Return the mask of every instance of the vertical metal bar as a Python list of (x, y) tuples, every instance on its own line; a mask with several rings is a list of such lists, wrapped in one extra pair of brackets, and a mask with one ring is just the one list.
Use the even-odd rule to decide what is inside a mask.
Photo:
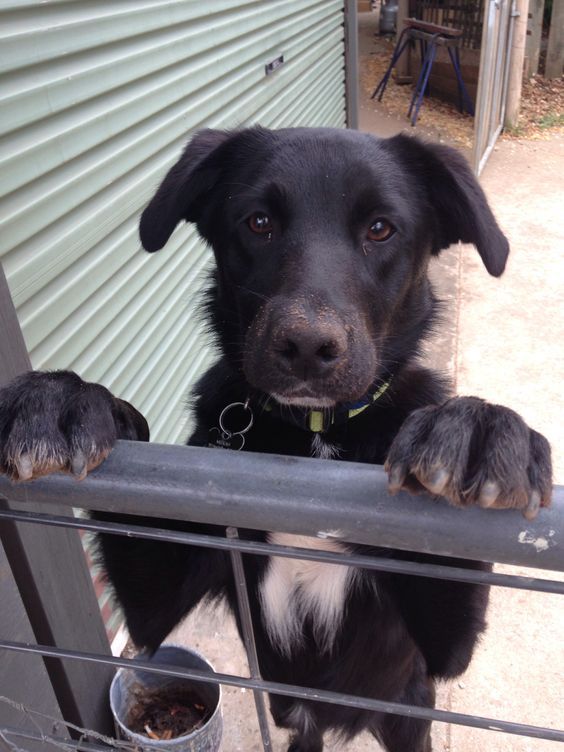
[[(233, 550), (230, 553), (235, 579), (239, 612), (251, 678), (256, 680), (261, 678), (248, 595), (247, 586), (241, 552)], [(264, 750), (270, 752), (272, 747), (268, 723), (268, 716), (263, 693), (258, 690), (253, 690), (254, 697), (261, 736)], [(228, 527), (225, 532), (228, 539), (239, 539), (237, 527)]]

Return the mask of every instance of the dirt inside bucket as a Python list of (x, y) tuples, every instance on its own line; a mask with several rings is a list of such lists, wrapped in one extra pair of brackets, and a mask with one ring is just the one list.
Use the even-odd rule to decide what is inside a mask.
[(167, 687), (151, 690), (139, 684), (131, 688), (133, 699), (126, 723), (127, 727), (133, 732), (144, 735), (153, 740), (170, 740), (190, 733), (201, 727), (211, 715), (210, 711), (196, 692), (182, 685), (174, 684)]

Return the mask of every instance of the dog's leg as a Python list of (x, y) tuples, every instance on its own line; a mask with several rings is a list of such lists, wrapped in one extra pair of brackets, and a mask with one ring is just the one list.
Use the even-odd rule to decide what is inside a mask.
[(323, 748), (323, 740), (321, 734), (317, 733), (318, 734), (304, 736), (300, 735), (293, 738), (287, 752), (322, 752)]
[[(21, 375), (0, 390), (0, 473), (22, 482), (63, 470), (80, 479), (104, 460), (118, 439), (149, 441), (149, 430), (146, 420), (133, 406), (115, 397), (103, 386), (86, 382), (73, 372), (32, 372)], [(138, 646), (154, 650), (184, 615), (203, 598), (223, 595), (232, 578), (228, 555), (224, 552), (155, 541), (104, 534), (97, 536), (99, 558), (125, 614), (130, 634)], [(101, 513), (95, 513), (96, 520), (119, 522), (191, 532), (196, 528), (188, 523)], [(217, 534), (216, 528), (200, 526), (199, 532)]]
[(412, 719), (401, 719), (397, 717), (391, 722), (385, 724), (379, 731), (373, 730), (372, 733), (388, 752), (432, 752), (431, 731), (431, 723), (427, 721), (416, 720)]
[[(371, 732), (385, 748), (389, 752), (432, 752), (431, 731), (431, 722), (397, 715), (385, 715), (379, 717), (378, 724), (370, 728)], [(435, 688), (433, 680), (426, 676), (423, 666), (416, 673), (400, 698), (399, 702), (412, 705), (431, 708), (435, 707)]]
[[(225, 552), (200, 548), (194, 546), (119, 536), (109, 535), (99, 535), (97, 541), (99, 557), (116, 597), (124, 612), (129, 632), (135, 645), (153, 652), (177, 624), (203, 599), (223, 596), (229, 586), (231, 575), (229, 555)], [(202, 532), (209, 535), (221, 535), (222, 530), (207, 526), (197, 527), (188, 523), (96, 513), (94, 518), (105, 521), (116, 521), (134, 526), (157, 527), (180, 532)]]
[(287, 752), (323, 752), (323, 732), (319, 727), (314, 711), (310, 707), (311, 703), (302, 702), (280, 696), (272, 695), (269, 698), (272, 716), (277, 726), (291, 730), (291, 739)]

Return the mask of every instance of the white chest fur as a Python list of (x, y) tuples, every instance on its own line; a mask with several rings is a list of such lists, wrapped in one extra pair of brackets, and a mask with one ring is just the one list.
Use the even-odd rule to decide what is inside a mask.
[[(310, 618), (317, 647), (324, 652), (330, 651), (343, 618), (347, 595), (356, 570), (347, 566), (275, 557), (269, 559), (265, 576), (260, 586), (260, 597), (264, 622), (272, 643), (282, 653), (288, 655), (292, 652), (292, 647), (300, 644), (303, 639), (303, 627), (306, 619)], [(268, 541), (275, 544), (338, 552), (344, 552), (344, 547), (336, 541), (282, 533), (269, 533)]]

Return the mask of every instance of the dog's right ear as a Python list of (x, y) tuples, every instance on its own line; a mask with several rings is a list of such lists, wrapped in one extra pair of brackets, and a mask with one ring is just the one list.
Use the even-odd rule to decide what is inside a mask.
[(169, 170), (160, 186), (141, 216), (139, 231), (143, 248), (150, 253), (160, 250), (166, 243), (180, 221), (196, 222), (199, 218), (205, 196), (215, 185), (219, 177), (221, 169), (219, 163), (211, 157), (218, 147), (232, 136), (234, 132), (206, 129), (196, 133), (185, 148), (178, 162)]

